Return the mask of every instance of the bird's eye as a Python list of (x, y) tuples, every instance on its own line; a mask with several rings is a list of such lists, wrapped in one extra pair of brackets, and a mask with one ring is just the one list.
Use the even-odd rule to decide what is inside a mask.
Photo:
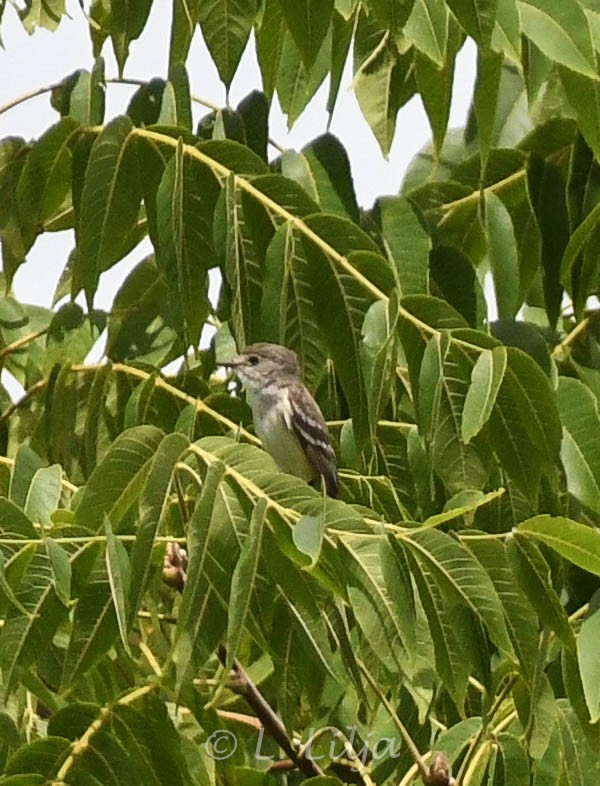
[(259, 357), (256, 355), (250, 355), (248, 358), (250, 365), (255, 366), (259, 363)]

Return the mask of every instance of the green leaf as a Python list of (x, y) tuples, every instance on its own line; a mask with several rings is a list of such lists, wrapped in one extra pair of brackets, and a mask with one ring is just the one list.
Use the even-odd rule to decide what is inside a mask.
[(257, 339), (257, 327), (261, 294), (261, 272), (254, 248), (248, 233), (240, 196), (231, 177), (227, 183), (217, 208), (215, 219), (215, 246), (224, 252), (224, 275), (231, 292), (231, 328), (239, 347), (244, 347)]
[[(521, 739), (509, 733), (500, 733), (497, 738), (498, 746), (498, 754), (494, 770), (494, 782), (509, 784), (513, 786), (530, 786), (530, 766), (528, 756)], [(496, 780), (500, 778), (504, 780)]]
[(433, 138), (433, 145), (436, 158), (440, 157), (448, 125), (454, 73), (454, 52), (441, 67), (420, 52), (415, 52), (415, 71), (416, 83), (431, 126)]
[(172, 6), (173, 12), (170, 33), (169, 58), (169, 69), (173, 68), (176, 64), (182, 64), (186, 62), (198, 19), (198, 12), (199, 0), (173, 0)]
[(569, 780), (573, 786), (594, 786), (598, 777), (598, 764), (596, 751), (591, 746), (586, 737), (579, 721), (574, 711), (565, 699), (560, 699), (557, 703), (558, 726), (562, 743), (563, 757), (563, 766)]
[(301, 54), (305, 67), (310, 70), (314, 64), (318, 54), (329, 28), (334, 4), (333, 0), (279, 0), (280, 5), (293, 39)]
[(121, 639), (126, 651), (129, 651), (126, 602), (130, 592), (130, 581), (131, 577), (129, 557), (123, 544), (114, 536), (109, 518), (105, 517), (106, 550), (105, 554), (107, 571), (110, 588)]
[(545, 626), (553, 630), (556, 634), (569, 649), (574, 650), (575, 644), (573, 632), (566, 613), (551, 582), (550, 568), (537, 545), (517, 531), (514, 536), (507, 544), (507, 553), (510, 565), (523, 591)]
[(347, 19), (334, 7), (332, 22), (331, 45), (331, 64), (327, 110), (331, 119), (336, 104), (343, 78), (345, 66), (348, 60), (354, 29), (354, 18)]
[(37, 471), (44, 466), (44, 463), (35, 451), (31, 449), (28, 445), (21, 445), (18, 449), (15, 457), (15, 461), (11, 477), (9, 496), (11, 501), (24, 510), (26, 504), (27, 496), (33, 479)]
[(419, 374), (417, 407), (419, 415), (419, 430), (428, 445), (432, 466), (440, 477), (451, 495), (465, 488), (479, 488), (485, 484), (488, 473), (476, 448), (463, 442), (461, 435), (462, 412), (468, 388), (470, 368), (463, 363), (460, 356), (453, 351), (447, 335), (438, 333), (430, 338), (424, 353)]
[(90, 309), (95, 293), (100, 273), (114, 265), (128, 249), (128, 240), (137, 223), (141, 194), (137, 169), (137, 160), (131, 136), (132, 126), (129, 118), (121, 117), (110, 122), (102, 131), (93, 144), (86, 171), (76, 225), (77, 248), (73, 268), (73, 289), (75, 294), (83, 286)]
[(448, 5), (467, 34), (472, 37), (484, 50), (489, 47), (495, 22), (497, 6), (501, 4), (504, 0), (448, 0)]
[(204, 193), (203, 182), (204, 167), (196, 166), (192, 157), (184, 155), (182, 142), (180, 138), (175, 154), (166, 166), (157, 194), (157, 215), (159, 246), (158, 266), (168, 284), (171, 309), (176, 318), (175, 325), (183, 325), (187, 344), (194, 346), (198, 344), (203, 325), (207, 315), (208, 307), (205, 296), (208, 270), (213, 262), (214, 252), (208, 238), (212, 233), (200, 218), (198, 204), (202, 202)]
[(261, 556), (267, 508), (266, 500), (262, 497), (257, 503), (252, 512), (248, 534), (243, 545), (231, 579), (231, 587), (227, 628), (227, 663), (228, 669), (232, 666), (244, 636), (248, 612), (259, 576), (259, 564)]
[(552, 548), (565, 558), (583, 569), (600, 576), (600, 532), (585, 525), (576, 522), (564, 517), (553, 517), (544, 514), (536, 516), (523, 522), (518, 526), (518, 531), (531, 536)]
[(581, 678), (591, 723), (596, 723), (600, 717), (600, 652), (597, 644), (600, 634), (600, 614), (597, 603), (593, 600), (588, 614), (584, 620), (577, 638), (577, 655)]
[(482, 181), (485, 173), (495, 125), (499, 94), (500, 83), (502, 72), (503, 58), (494, 52), (487, 53), (479, 49), (478, 54), (477, 77), (473, 104), (477, 125), (477, 131), (479, 143), (479, 151), (481, 160)]
[[(276, 85), (277, 94), (282, 110), (288, 119), (288, 129), (298, 119), (328, 74), (331, 58), (331, 37), (327, 35), (318, 53), (316, 61), (311, 69), (307, 69), (299, 51), (289, 31), (284, 28), (280, 33), (282, 35), (281, 50), (277, 64)], [(279, 55), (279, 44), (275, 48), (275, 53)]]
[(31, 557), (16, 594), (19, 602), (29, 613), (25, 616), (9, 611), (0, 635), (0, 664), (2, 668), (3, 679), (0, 691), (3, 701), (12, 688), (17, 675), (17, 669), (29, 666), (42, 656), (58, 627), (68, 614), (66, 607), (60, 601), (54, 588), (52, 565), (46, 553), (39, 551)]
[[(28, 781), (21, 781), (24, 784), (29, 782), (32, 786), (38, 782), (34, 775), (38, 773), (48, 778), (57, 772), (59, 764), (65, 759), (70, 743), (67, 739), (53, 736), (43, 738), (34, 740), (29, 745), (23, 746), (13, 753), (6, 765), (5, 771), (6, 775), (15, 775), (19, 773), (27, 773), (26, 777), (32, 779)], [(14, 785), (20, 782), (18, 780), (12, 779)]]
[(197, 17), (204, 39), (221, 78), (227, 89), (229, 89), (252, 29), (256, 12), (256, 3), (252, 0), (203, 0), (196, 5)]
[(519, 13), (517, 7), (516, 0), (505, 0), (497, 4), (496, 13), (495, 27), (492, 35), (491, 46), (494, 51), (498, 52), (502, 52), (516, 65), (520, 66), (521, 62), (521, 31)]
[(501, 489), (484, 494), (480, 490), (465, 489), (459, 492), (449, 499), (444, 506), (443, 512), (429, 516), (423, 523), (423, 527), (437, 527), (446, 522), (465, 517), (465, 520), (472, 521), (474, 512), (479, 508), (501, 497), (504, 493), (504, 489)]
[(491, 350), (484, 350), (479, 356), (471, 373), (471, 383), (466, 395), (462, 414), (461, 433), (462, 440), (467, 443), (477, 435), (489, 419), (496, 402), (497, 395), (503, 380), (507, 364), (507, 352), (505, 347), (497, 347)]
[(262, 77), (263, 89), (270, 101), (273, 95), (278, 77), (284, 47), (284, 43), (289, 35), (286, 26), (279, 0), (265, 0), (258, 27), (255, 32), (257, 52), (257, 57)]
[[(308, 169), (306, 179), (301, 183), (310, 194), (314, 193), (322, 212), (330, 213), (359, 222), (359, 211), (347, 152), (338, 139), (331, 134), (324, 134), (310, 143), (301, 150)], [(295, 154), (284, 153), (282, 157), (282, 173), (296, 178), (289, 170), (289, 159)]]
[(119, 633), (111, 587), (104, 569), (101, 578), (95, 578), (88, 582), (78, 600), (73, 617), (72, 629), (64, 661), (62, 676), (62, 689), (65, 689), (85, 673), (105, 655), (119, 637)]
[(75, 119), (78, 124), (85, 126), (101, 125), (104, 119), (105, 101), (104, 62), (101, 57), (96, 60), (91, 72), (80, 69), (64, 79), (59, 86), (53, 89), (51, 97), (52, 106), (63, 116), (69, 116)]
[(561, 458), (565, 470), (569, 492), (584, 504), (596, 512), (600, 512), (600, 417), (598, 411), (598, 402), (588, 387), (578, 380), (566, 377), (560, 377), (557, 392), (557, 403), (563, 428), (563, 438), (561, 446)]
[(71, 179), (71, 155), (69, 146), (77, 124), (73, 118), (67, 117), (48, 129), (33, 146), (25, 162), (16, 188), (17, 209), (23, 236), (32, 238), (43, 230), (44, 222), (60, 208), (67, 194)]
[(140, 494), (139, 507), (139, 522), (137, 526), (136, 538), (131, 555), (131, 590), (129, 598), (129, 624), (131, 624), (143, 598), (150, 571), (152, 550), (157, 533), (168, 512), (170, 497), (169, 498), (176, 463), (180, 460), (189, 443), (188, 438), (178, 432), (168, 435), (162, 440), (153, 457), (146, 480)]
[(429, 290), (429, 253), (432, 247), (431, 238), (419, 220), (408, 200), (402, 197), (382, 197), (377, 204), (377, 211), (379, 216), (383, 238), (389, 258), (392, 261), (401, 296), (416, 294), (427, 294)]
[(389, 155), (394, 135), (398, 110), (416, 93), (416, 84), (414, 74), (414, 57), (411, 51), (399, 56), (389, 33), (371, 21), (361, 12), (355, 35), (354, 60), (355, 66), (354, 90), (362, 112), (378, 142), (384, 156)]
[(436, 529), (427, 528), (418, 530), (404, 538), (403, 542), (424, 571), (429, 572), (437, 584), (444, 601), (450, 604), (457, 602), (466, 607), (486, 626), (490, 636), (499, 648), (509, 652), (512, 650), (499, 597), (489, 576), (482, 566), (465, 547), (450, 536)]
[(518, 320), (499, 320), (489, 323), (491, 334), (506, 346), (511, 346), (521, 350), (533, 358), (546, 375), (551, 379), (553, 374), (553, 363), (544, 331), (534, 324)]
[(303, 516), (296, 524), (293, 531), (293, 539), (295, 544), (299, 551), (311, 558), (313, 567), (318, 560), (321, 549), (325, 526), (323, 518), (319, 516)]
[(69, 606), (71, 601), (71, 581), (72, 573), (69, 555), (57, 542), (48, 536), (44, 542), (47, 553), (51, 563), (53, 576), (53, 582), (55, 590), (62, 603), (66, 606)]
[(507, 351), (507, 366), (497, 397), (495, 407), (489, 422), (492, 445), (505, 471), (531, 500), (536, 498), (541, 473), (551, 473), (560, 448), (561, 431), (555, 399), (548, 379), (537, 363), (522, 351), (509, 347)]
[(568, 244), (564, 252), (561, 268), (561, 280), (566, 288), (570, 289), (571, 279), (573, 269), (584, 247), (589, 240), (600, 223), (600, 202), (592, 209), (570, 237)]
[(51, 514), (58, 508), (61, 492), (62, 468), (56, 464), (50, 467), (38, 469), (32, 479), (25, 504), (25, 513), (31, 521), (44, 525), (49, 525)]
[(440, 67), (445, 64), (448, 33), (448, 7), (443, 0), (415, 0), (411, 14), (403, 30), (404, 36), (421, 52)]
[[(357, 442), (361, 447), (368, 434), (366, 398), (360, 362), (360, 350), (361, 332), (366, 313), (374, 298), (371, 292), (366, 292), (355, 276), (351, 274), (335, 260), (316, 247), (312, 239), (303, 237), (304, 251), (309, 262), (308, 271), (312, 286), (312, 295), (320, 325), (336, 367), (336, 371), (350, 408)], [(307, 226), (340, 254), (345, 255), (354, 250), (377, 250), (369, 237), (348, 221), (332, 216), (318, 214), (305, 220)]]
[(571, 107), (575, 110), (579, 128), (587, 144), (597, 157), (600, 153), (600, 83), (597, 77), (588, 77), (567, 68), (560, 68), (561, 80)]
[(560, 277), (562, 259), (570, 237), (570, 229), (566, 198), (565, 180), (562, 172), (553, 164), (534, 157), (529, 160), (528, 178), (532, 202), (541, 232), (542, 242), (542, 253), (543, 285), (544, 303), (551, 327), (555, 325), (560, 312), (563, 292)]
[[(14, 591), (5, 573), (5, 563), (3, 551), (0, 551), (0, 591), (8, 601), (19, 613), (25, 616), (29, 616), (28, 610), (21, 604)], [(5, 532), (3, 524), (3, 534)]]
[(374, 302), (366, 314), (363, 326), (363, 341), (360, 348), (364, 382), (366, 387), (371, 439), (376, 440), (377, 427), (392, 394), (395, 375), (397, 348), (397, 325), (399, 313), (396, 297), (394, 292), (392, 298), (385, 303), (381, 301)]
[[(189, 522), (188, 552), (189, 556), (187, 578), (182, 596), (174, 642), (174, 657), (177, 673), (177, 685), (181, 684), (198, 653), (202, 660), (209, 656), (226, 631), (225, 611), (222, 605), (224, 601), (219, 595), (219, 589), (225, 580), (229, 586), (229, 577), (234, 568), (239, 550), (232, 535), (238, 524), (239, 506), (228, 489), (222, 483), (225, 467), (220, 461), (208, 467), (200, 497)], [(213, 584), (212, 575), (223, 565), (223, 575)], [(211, 572), (213, 562), (215, 567)]]
[(285, 345), (297, 352), (303, 372), (303, 378), (309, 389), (314, 390), (322, 376), (327, 359), (315, 306), (313, 300), (307, 260), (304, 250), (304, 245), (290, 224), (286, 223), (277, 230), (267, 249), (263, 272), (263, 287), (261, 305), (261, 335), (267, 340)]
[(505, 620), (511, 642), (525, 675), (532, 679), (539, 649), (539, 626), (535, 612), (524, 596), (509, 565), (505, 545), (497, 540), (490, 538), (475, 538), (466, 540), (466, 545), (486, 570), (495, 588), (503, 608)]
[(24, 28), (31, 35), (37, 27), (41, 27), (53, 32), (60, 23), (62, 17), (65, 13), (65, 0), (32, 0), (25, 6), (19, 10), (19, 15)]
[(435, 668), (444, 685), (450, 693), (458, 707), (463, 707), (466, 695), (469, 672), (469, 665), (460, 636), (449, 614), (445, 598), (432, 571), (428, 569), (427, 562), (423, 563), (419, 558), (418, 550), (415, 554), (411, 548), (407, 548), (407, 555), (418, 594), (433, 644), (435, 656)]
[(75, 523), (95, 532), (100, 531), (104, 526), (105, 515), (109, 518), (116, 532), (122, 521), (137, 503), (139, 493), (163, 436), (162, 432), (154, 426), (138, 426), (122, 432), (112, 444), (101, 462), (97, 465), (84, 488), (75, 513)]
[(534, 42), (545, 55), (575, 71), (597, 80), (596, 63), (588, 20), (580, 3), (576, 0), (519, 0), (518, 5), (523, 33)]
[(119, 75), (122, 76), (125, 64), (128, 58), (130, 44), (140, 36), (144, 29), (152, 6), (152, 0), (112, 0), (110, 7), (110, 19), (108, 25), (119, 70)]
[(490, 191), (485, 192), (485, 224), (488, 243), (488, 255), (493, 279), (499, 318), (504, 319), (514, 319), (521, 304), (519, 296), (520, 286), (519, 264), (516, 241), (511, 217), (502, 200)]
[(367, 536), (358, 534), (345, 537), (343, 541), (343, 568), (353, 612), (363, 633), (372, 644), (379, 659), (391, 670), (398, 669), (404, 673), (415, 656), (416, 644), (416, 620), (412, 590), (404, 572), (407, 568), (402, 549), (398, 557), (398, 549), (383, 538), (377, 542)]

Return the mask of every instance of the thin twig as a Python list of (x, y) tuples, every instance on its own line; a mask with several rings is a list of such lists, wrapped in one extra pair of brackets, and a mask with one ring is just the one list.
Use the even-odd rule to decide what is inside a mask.
[[(232, 682), (230, 686), (233, 691), (244, 698), (261, 722), (265, 732), (269, 734), (294, 763), (301, 772), (308, 777), (322, 776), (324, 772), (309, 758), (303, 757), (295, 748), (282, 722), (253, 683), (249, 676), (238, 661), (234, 660), (232, 671)], [(219, 660), (225, 666), (227, 662), (227, 652), (225, 647), (221, 646), (218, 651)]]
[(0, 414), (0, 424), (6, 422), (19, 408), (23, 406), (39, 392), (43, 390), (48, 386), (49, 378), (45, 378), (40, 380), (26, 390), (25, 394), (19, 399), (8, 407), (5, 411)]
[(401, 735), (417, 767), (422, 778), (425, 779), (429, 776), (429, 770), (419, 750), (402, 722), (398, 716), (394, 708), (383, 692), (377, 684), (363, 662), (357, 659), (357, 663), (360, 670), (366, 678), (378, 698), (385, 708)]
[(25, 346), (48, 332), (48, 328), (44, 328), (22, 337), (0, 349), (0, 360), (6, 356), (21, 349)]
[[(69, 754), (63, 763), (56, 776), (51, 782), (49, 786), (67, 786), (65, 779), (66, 779), (78, 756), (82, 755), (87, 749), (94, 734), (96, 734), (109, 719), (112, 713), (110, 706), (103, 706), (98, 715), (79, 739), (71, 743), (71, 749)], [(155, 686), (148, 685), (136, 689), (131, 692), (117, 701), (116, 704), (121, 705), (129, 705), (141, 697), (156, 689)]]
[[(63, 487), (68, 491), (75, 493), (80, 488), (67, 479), (61, 476), (60, 482)], [(15, 459), (10, 458), (2, 456), (0, 456), (0, 463), (14, 468), (15, 463)]]
[(580, 335), (581, 333), (585, 332), (590, 325), (591, 321), (591, 317), (586, 317), (573, 328), (567, 335), (552, 351), (551, 356), (553, 360), (558, 361), (564, 359), (565, 350), (569, 348)]

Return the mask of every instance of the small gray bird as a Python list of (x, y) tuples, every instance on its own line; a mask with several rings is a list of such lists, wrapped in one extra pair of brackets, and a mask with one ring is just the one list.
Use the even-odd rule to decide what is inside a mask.
[(224, 366), (233, 368), (246, 389), (252, 408), (255, 429), (265, 449), (272, 457), (281, 471), (294, 475), (319, 487), (323, 477), (327, 494), (337, 498), (339, 489), (335, 455), (325, 420), (315, 400), (300, 379), (300, 370), (296, 354), (282, 345), (267, 343), (257, 343), (247, 347), (242, 353)]

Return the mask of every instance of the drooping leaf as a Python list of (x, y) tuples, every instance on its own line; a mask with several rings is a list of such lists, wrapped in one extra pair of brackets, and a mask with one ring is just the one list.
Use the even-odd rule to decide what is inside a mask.
[(100, 274), (118, 261), (126, 251), (129, 237), (136, 225), (141, 195), (137, 173), (135, 150), (131, 135), (132, 126), (128, 118), (120, 117), (108, 124), (94, 142), (87, 167), (76, 224), (77, 249), (73, 269), (73, 289), (75, 293), (84, 288), (88, 303), (91, 307)]
[(574, 71), (593, 78), (597, 78), (595, 59), (588, 20), (581, 5), (575, 0), (519, 0), (518, 4), (523, 32), (529, 38), (551, 59), (563, 64)]
[(105, 553), (107, 574), (120, 635), (125, 649), (129, 651), (129, 644), (127, 634), (127, 600), (130, 592), (131, 576), (129, 557), (123, 544), (115, 538), (108, 516), (104, 521), (106, 540), (106, 549)]
[(584, 504), (596, 511), (600, 512), (600, 444), (598, 428), (600, 421), (598, 410), (598, 402), (588, 388), (578, 380), (561, 376), (557, 392), (557, 402), (563, 429), (563, 437), (561, 447), (561, 458), (565, 469), (569, 491)]
[(237, 655), (238, 649), (243, 639), (248, 610), (252, 597), (255, 584), (259, 579), (259, 563), (261, 556), (261, 549), (267, 509), (266, 500), (260, 499), (252, 512), (249, 530), (233, 573), (231, 580), (230, 602), (227, 626), (227, 665), (231, 667)]
[(210, 0), (198, 4), (196, 10), (198, 21), (209, 50), (217, 67), (221, 78), (225, 85), (229, 88), (250, 34), (254, 20), (256, 9), (255, 3), (250, 0)]
[(193, 159), (183, 154), (183, 147), (180, 140), (176, 152), (167, 166), (157, 192), (157, 215), (159, 246), (158, 265), (169, 287), (170, 303), (176, 325), (181, 325), (185, 332), (187, 341), (196, 347), (207, 313), (206, 295), (208, 270), (213, 264), (214, 251), (209, 241), (210, 227), (204, 225), (199, 216), (200, 210), (197, 205), (203, 201), (204, 192), (202, 177), (204, 168), (196, 167)]
[(518, 526), (518, 531), (531, 536), (554, 549), (559, 554), (583, 569), (600, 576), (600, 534), (596, 530), (571, 520), (564, 517), (553, 517), (543, 514), (525, 521)]
[(123, 519), (137, 502), (137, 496), (149, 470), (151, 461), (162, 439), (162, 431), (152, 426), (138, 426), (123, 432), (113, 443), (104, 458), (96, 467), (86, 485), (76, 510), (75, 519), (76, 523), (92, 531), (99, 531), (104, 525), (104, 515), (108, 516), (116, 532)]
[(333, 0), (279, 0), (282, 10), (292, 37), (301, 54), (306, 68), (310, 70), (316, 59), (321, 46), (329, 28), (334, 5)]
[(463, 441), (467, 443), (476, 436), (488, 420), (495, 404), (498, 392), (503, 379), (507, 363), (507, 356), (505, 347), (497, 347), (491, 350), (483, 350), (476, 362), (471, 373), (471, 382), (466, 395), (462, 414), (461, 435)]

